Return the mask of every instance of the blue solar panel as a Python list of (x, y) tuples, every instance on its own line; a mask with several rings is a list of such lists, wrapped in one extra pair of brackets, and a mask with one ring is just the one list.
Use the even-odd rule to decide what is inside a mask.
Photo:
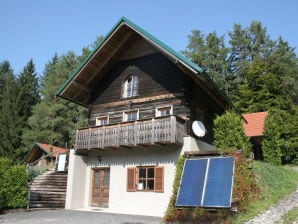
[(209, 165), (208, 176), (206, 183), (203, 205), (205, 207), (230, 207), (231, 205), (232, 186), (233, 178), (234, 162), (234, 158), (230, 157), (225, 158), (214, 158), (210, 159)]
[(234, 157), (216, 157), (214, 158), (194, 159), (186, 160), (184, 166), (180, 187), (177, 198), (176, 206), (182, 206), (215, 207), (230, 207), (231, 205), (232, 188), (233, 182), (234, 161)]
[(204, 178), (198, 178), (198, 176), (203, 177), (205, 177), (206, 171), (207, 160), (203, 159), (205, 160), (186, 160), (184, 166), (182, 180), (180, 186), (179, 194), (176, 203), (177, 206), (200, 206), (202, 197), (202, 194), (204, 186)]

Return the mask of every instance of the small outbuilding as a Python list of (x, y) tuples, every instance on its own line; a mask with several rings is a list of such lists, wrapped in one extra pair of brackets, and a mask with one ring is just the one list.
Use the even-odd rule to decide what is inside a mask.
[(51, 144), (38, 143), (38, 142), (33, 145), (33, 146), (26, 156), (24, 162), (28, 165), (33, 167), (37, 169), (41, 169), (50, 167), (54, 167), (59, 156), (60, 155), (67, 155), (69, 154), (69, 150), (64, 148), (59, 147), (50, 145)]
[(243, 114), (245, 121), (243, 124), (244, 130), (246, 135), (250, 138), (253, 145), (254, 158), (258, 160), (263, 160), (263, 155), (261, 145), (262, 140), (263, 140), (265, 128), (265, 120), (268, 115), (268, 112), (259, 112), (255, 113)]

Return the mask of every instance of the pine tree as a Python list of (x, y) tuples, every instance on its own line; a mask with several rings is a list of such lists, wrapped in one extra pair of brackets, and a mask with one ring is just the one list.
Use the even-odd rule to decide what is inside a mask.
[(37, 75), (35, 71), (35, 66), (32, 59), (31, 59), (20, 74), (18, 78), (18, 82), (19, 90), (18, 94), (19, 108), (20, 106), (19, 114), (22, 118), (24, 122), (27, 122), (28, 118), (32, 115), (32, 107), (34, 106), (40, 101), (39, 88), (38, 80)]
[(224, 43), (224, 37), (218, 37), (215, 32), (209, 33), (206, 37), (200, 30), (193, 30), (191, 35), (188, 36), (189, 42), (185, 51), (182, 51), (183, 54), (204, 69), (213, 80), (217, 84), (219, 88), (226, 92), (228, 91), (228, 88), (226, 80), (228, 79), (228, 60), (227, 62), (228, 54), (228, 50)]
[(21, 126), (22, 122), (18, 114), (18, 109), (17, 98), (18, 88), (16, 79), (10, 67), (9, 63), (5, 62), (5, 67), (6, 67), (3, 71), (7, 72), (2, 75), (1, 99), (0, 102), (1, 107), (0, 110), (0, 156), (9, 157), (14, 161), (18, 160), (15, 151), (19, 147), (20, 141)]
[(70, 52), (65, 55), (60, 56), (56, 55), (51, 60), (46, 66), (41, 88), (42, 100), (33, 108), (32, 115), (28, 121), (29, 128), (25, 129), (22, 139), (27, 151), (36, 142), (40, 142), (63, 147), (70, 146), (71, 143), (74, 143), (75, 129), (76, 124), (74, 122), (81, 114), (81, 118), (85, 112), (85, 110), (75, 104), (60, 98), (56, 98), (55, 93), (78, 65), (81, 59), (72, 52)]

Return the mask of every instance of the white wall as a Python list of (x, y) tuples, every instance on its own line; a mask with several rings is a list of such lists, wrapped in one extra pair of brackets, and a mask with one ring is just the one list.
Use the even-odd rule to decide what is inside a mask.
[[(172, 192), (172, 187), (175, 175), (176, 164), (180, 155), (186, 151), (209, 150), (214, 148), (209, 145), (190, 137), (185, 137), (183, 146), (168, 145), (162, 146), (154, 146), (142, 148), (140, 147), (129, 149), (123, 148), (104, 150), (89, 151), (88, 156), (82, 156), (74, 155), (74, 151), (70, 153), (69, 172), (66, 203), (66, 208), (73, 209), (87, 209), (91, 207), (91, 182), (92, 168), (99, 167), (106, 167), (110, 168), (110, 180), (109, 203), (108, 211), (118, 213), (133, 214), (138, 215), (163, 216), (167, 208)], [(164, 193), (135, 191), (137, 192), (126, 192), (127, 178), (127, 167), (145, 166), (147, 165), (164, 166)], [(101, 161), (97, 158), (101, 156)]]
[[(181, 151), (181, 146), (173, 146), (150, 147), (146, 148), (126, 149), (122, 148), (115, 150), (90, 152), (88, 158), (88, 167), (91, 174), (91, 167), (110, 167), (110, 180), (109, 203), (109, 211), (111, 212), (141, 215), (158, 216), (163, 216), (167, 208), (172, 192), (172, 186), (175, 174), (176, 164)], [(142, 191), (130, 192), (126, 192), (127, 178), (127, 168), (130, 167), (151, 165), (164, 166), (164, 193), (150, 192), (140, 192)], [(85, 195), (88, 199), (89, 203), (85, 204), (90, 206), (90, 183), (91, 178), (86, 178), (89, 183)], [(100, 155), (102, 159), (101, 163), (98, 161), (97, 156)]]
[(86, 183), (85, 185), (86, 180), (87, 166), (86, 157), (79, 156), (75, 154), (75, 150), (70, 150), (69, 157), (68, 177), (67, 182), (66, 200), (65, 207), (67, 209), (75, 209), (80, 208), (84, 205), (85, 199), (85, 195), (81, 193), (86, 191)]

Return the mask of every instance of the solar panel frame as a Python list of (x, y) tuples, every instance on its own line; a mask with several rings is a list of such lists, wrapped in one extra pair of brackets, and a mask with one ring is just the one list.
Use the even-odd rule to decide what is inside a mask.
[(176, 206), (195, 207), (200, 207), (227, 208), (231, 207), (234, 174), (235, 158), (233, 157), (209, 157), (207, 158), (193, 159), (189, 159), (185, 161), (176, 202)]

